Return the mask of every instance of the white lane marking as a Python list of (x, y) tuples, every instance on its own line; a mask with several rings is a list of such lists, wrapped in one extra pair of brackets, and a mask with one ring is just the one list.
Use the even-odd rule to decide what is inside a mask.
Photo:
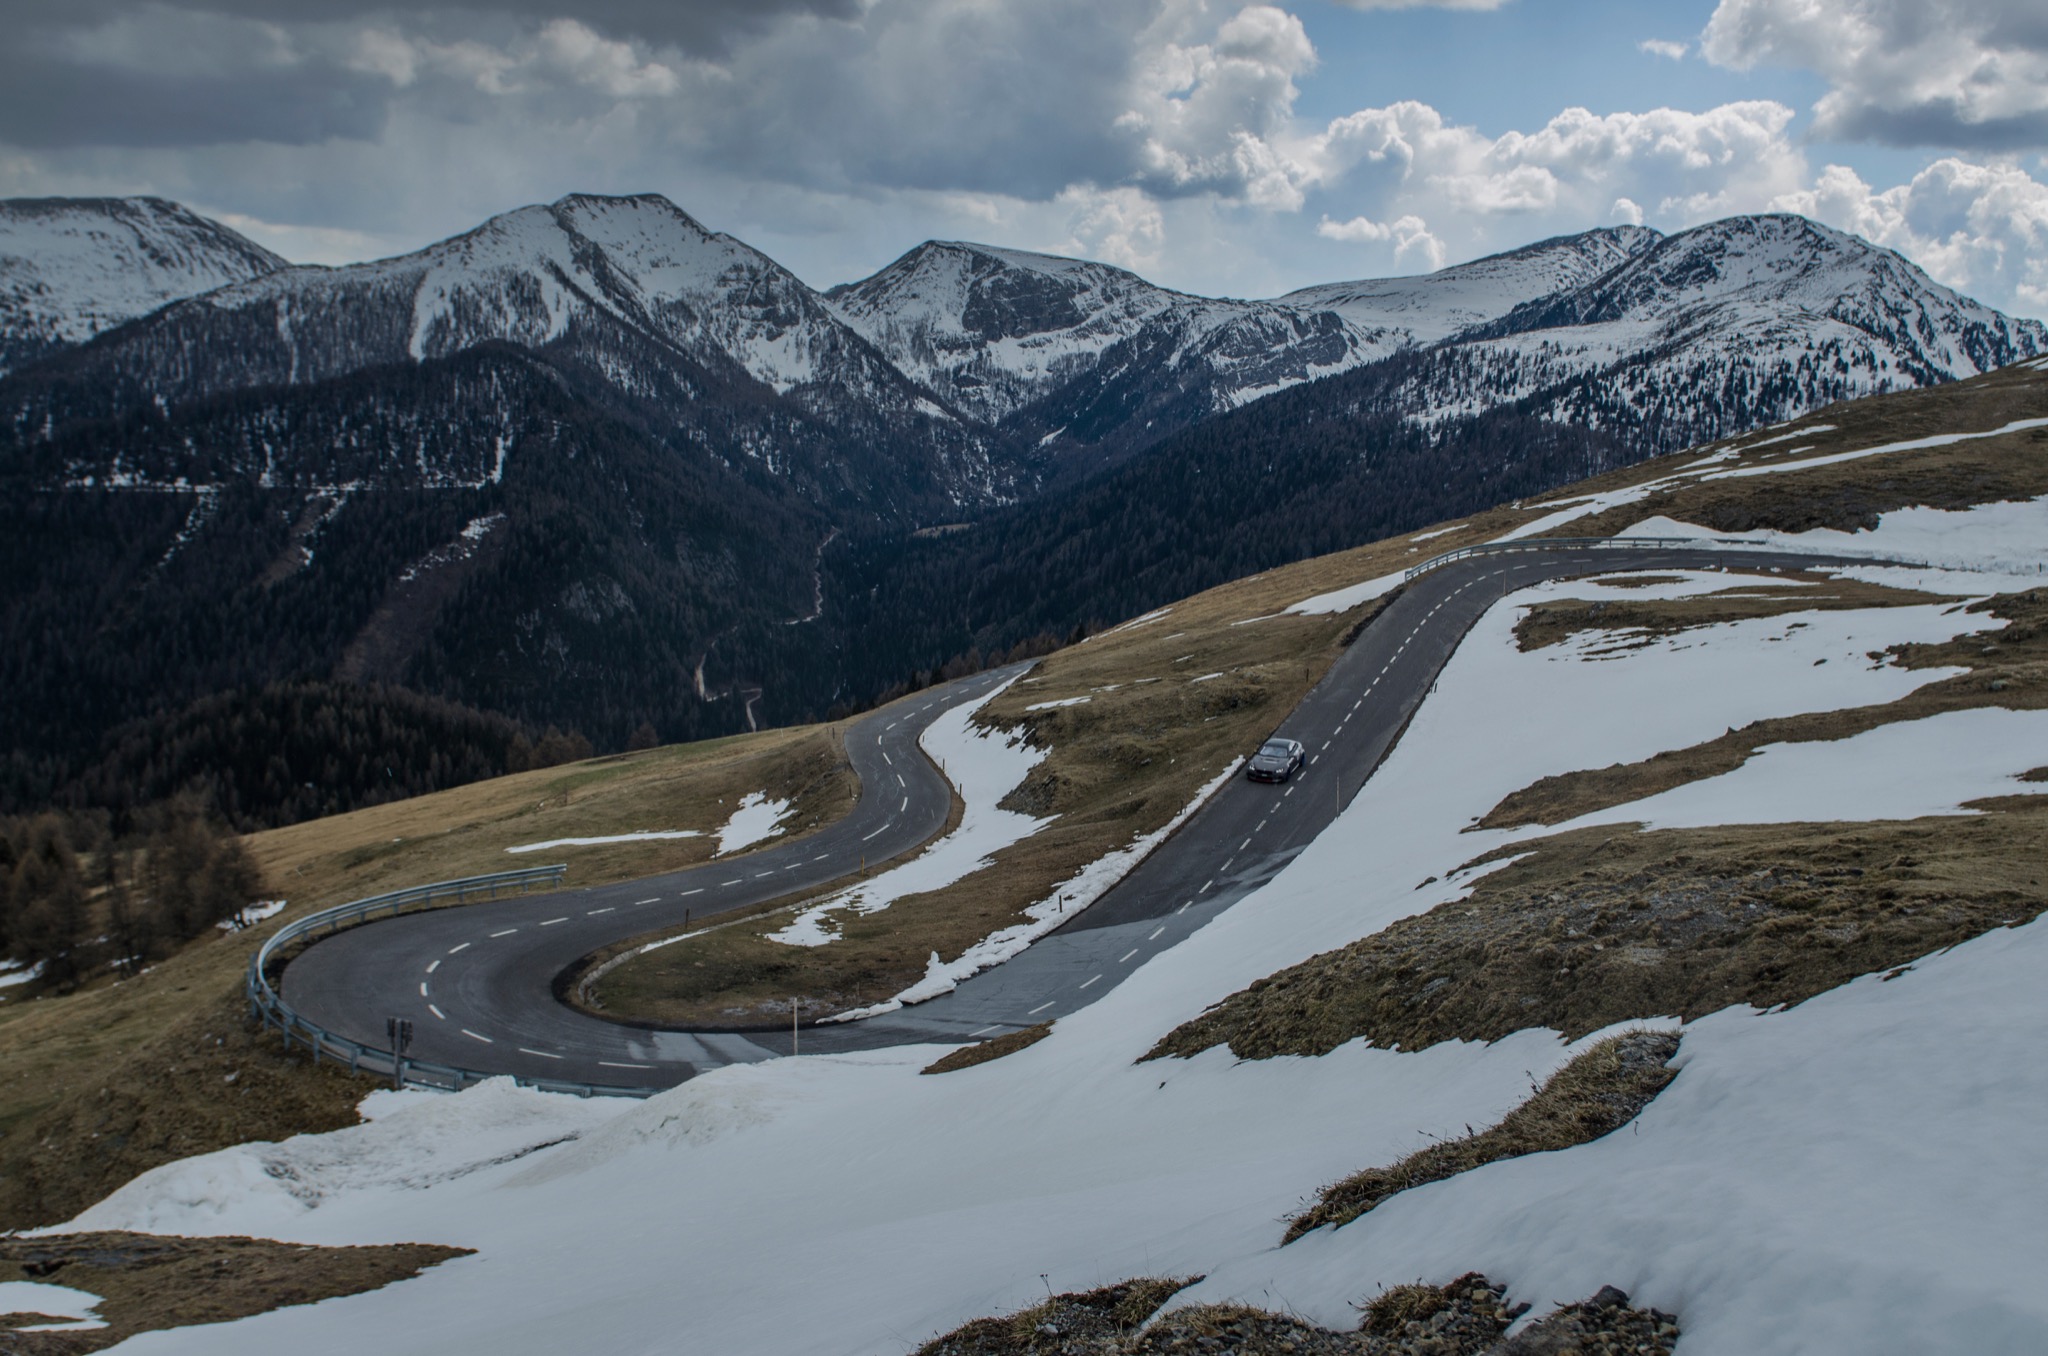
[(449, 954), (456, 954), (468, 948), (472, 943), (468, 942), (464, 942), (450, 949)]
[(994, 1024), (980, 1029), (969, 1034), (970, 1039), (998, 1030), (1001, 1024)]
[(446, 1019), (445, 1013), (440, 1010), (437, 1005), (430, 1003), (428, 1006), (430, 1011), (437, 1019), (444, 1020)]
[(429, 991), (428, 984), (423, 981), (419, 984), (420, 996), (424, 998), (429, 997)]
[(1327, 751), (1331, 744), (1332, 740), (1325, 740), (1322, 745), (1320, 751)]
[(1283, 798), (1290, 797), (1294, 788), (1295, 787), (1291, 786), (1283, 793)]
[(565, 1057), (558, 1054), (541, 1051), (527, 1047), (517, 1047), (519, 1052), (539, 1057), (560, 1060)]
[(871, 833), (863, 837), (861, 841), (868, 841), (886, 831), (891, 826), (887, 824)]
[(443, 962), (438, 958), (426, 967), (426, 973), (431, 974), (435, 972)]
[[(608, 906), (601, 909), (590, 910), (586, 912), (586, 916), (595, 916), (615, 911), (615, 906)], [(656, 901), (641, 901), (641, 903), (650, 903)]]
[(734, 879), (721, 883), (721, 888), (738, 885), (744, 882), (739, 877)]
[(511, 928), (489, 934), (489, 937), (493, 939), (513, 934), (517, 932), (518, 928)]
[(1102, 978), (1101, 973), (1093, 976), (1088, 980), (1079, 985), (1080, 989), (1084, 990), (1098, 981)]
[(897, 779), (900, 787), (904, 787), (907, 785), (904, 780), (901, 774), (897, 774)]
[(635, 906), (637, 906), (659, 902), (659, 897), (655, 897), (639, 901), (635, 901)]
[(1138, 948), (1134, 948), (1119, 959), (1119, 964), (1127, 962), (1138, 953)]
[(1251, 838), (1248, 836), (1246, 840), (1241, 844), (1240, 851), (1248, 849)]
[(908, 799), (906, 795), (903, 799), (899, 809), (899, 813), (907, 812)]
[[(1147, 941), (1157, 940), (1165, 930), (1165, 925), (1162, 925), (1156, 929), (1148, 936)], [(1184, 904), (1183, 908), (1187, 907)]]
[(893, 762), (889, 755), (885, 751), (883, 755), (885, 763), (893, 767)]
[(1267, 824), (1268, 820), (1263, 818), (1259, 823), (1254, 831), (1255, 832), (1263, 831)]
[(461, 1028), (461, 1033), (483, 1043), (490, 1044), (495, 1042), (490, 1038), (467, 1028)]
[(821, 862), (828, 859), (830, 855), (829, 853), (825, 854), (822, 854), (812, 859), (812, 863)]
[(605, 1061), (600, 1060), (599, 1064), (604, 1067), (635, 1069), (650, 1069), (656, 1066), (640, 1063)]
[(1234, 856), (1226, 861), (1221, 869), (1225, 871), (1229, 870), (1234, 863)]
[(676, 897), (680, 898), (689, 897), (703, 893), (703, 887), (697, 888), (682, 892)]
[(1036, 1008), (1030, 1010), (1026, 1015), (1035, 1015), (1053, 1006), (1056, 999), (1043, 1004)]
[(766, 878), (776, 873), (772, 871), (768, 871), (766, 872), (756, 873), (754, 878), (758, 879)]
[(1175, 911), (1176, 915), (1184, 913), (1191, 906), (1194, 901), (1190, 900), (1183, 904), (1180, 908)]
[(891, 721), (885, 728), (885, 730), (893, 730), (900, 721)]
[(551, 926), (568, 921), (567, 916), (543, 921), (538, 925), (542, 927)]
[(781, 869), (785, 871), (792, 871), (798, 869), (806, 863), (798, 862)]
[(1200, 892), (1207, 892), (1214, 885), (1214, 878), (1212, 878), (1205, 883)]

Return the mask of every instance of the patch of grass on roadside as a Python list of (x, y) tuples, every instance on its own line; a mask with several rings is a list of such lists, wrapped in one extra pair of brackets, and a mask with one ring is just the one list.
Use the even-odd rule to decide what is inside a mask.
[(1876, 823), (1736, 826), (1637, 833), (1628, 825), (1594, 827), (1513, 845), (1496, 855), (1530, 854), (1479, 880), (1471, 893), (1261, 980), (1163, 1037), (1147, 1057), (1188, 1056), (1221, 1044), (1241, 1058), (1323, 1054), (1361, 1036), (1380, 1046), (1416, 1050), (1450, 1039), (1491, 1041), (1529, 1027), (1549, 1027), (1574, 1038), (1629, 1020), (1675, 1015), (1690, 1020), (1739, 1002), (1762, 1008), (1799, 1002), (1863, 975), (1894, 969), (1997, 927), (2027, 923), (2048, 907), (2048, 798), (2022, 795), (1975, 803), (1983, 814)]
[(1401, 1191), (1444, 1179), (1496, 1161), (1566, 1148), (1595, 1140), (1630, 1122), (1677, 1075), (1666, 1065), (1676, 1054), (1681, 1039), (1675, 1031), (1626, 1032), (1593, 1045), (1558, 1070), (1534, 1095), (1490, 1129), (1432, 1145), (1389, 1166), (1364, 1170), (1323, 1188), (1315, 1204), (1290, 1218), (1282, 1243), (1290, 1243), (1318, 1227), (1346, 1225)]
[[(339, 1248), (316, 1247), (239, 1237), (182, 1238), (115, 1231), (0, 1239), (0, 1281), (31, 1281), (83, 1290), (101, 1297), (95, 1313), (107, 1326), (98, 1329), (40, 1333), (8, 1333), (0, 1342), (7, 1351), (43, 1356), (66, 1356), (103, 1349), (142, 1332), (229, 1321), (292, 1305), (363, 1293), (413, 1276), (443, 1261), (472, 1254), (470, 1249), (424, 1244), (397, 1244)], [(14, 1314), (12, 1327), (45, 1320)]]
[(1049, 1021), (974, 1044), (961, 1046), (921, 1070), (922, 1074), (940, 1074), (989, 1062), (1029, 1047), (1051, 1034), (1053, 1023)]
[(1967, 673), (1928, 684), (1892, 703), (1760, 720), (1700, 744), (1629, 763), (1548, 776), (1506, 797), (1475, 824), (1474, 828), (1494, 829), (1556, 824), (1734, 770), (1766, 745), (1844, 739), (1887, 725), (1953, 711), (1979, 708), (2038, 709), (2048, 705), (2048, 590), (2031, 590), (1972, 603), (1970, 612), (1998, 617), (2008, 623), (2001, 629), (1970, 633), (1945, 643), (1903, 645), (1873, 656), (1911, 669), (1962, 668)]

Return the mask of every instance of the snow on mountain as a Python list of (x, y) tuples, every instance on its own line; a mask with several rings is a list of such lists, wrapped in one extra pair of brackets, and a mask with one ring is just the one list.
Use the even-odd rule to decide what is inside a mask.
[(1619, 226), (1556, 238), (1424, 275), (1313, 286), (1284, 295), (1278, 302), (1306, 310), (1332, 310), (1357, 327), (1404, 332), (1409, 343), (1433, 343), (1505, 316), (1516, 307), (1583, 287), (1654, 246), (1662, 237), (1657, 231), (1637, 226)]
[(17, 199), (0, 201), (0, 375), (57, 349), (82, 342), (111, 327), (149, 313), (170, 302), (286, 268), (287, 262), (229, 229), (176, 204), (152, 196), (108, 199)]
[(1125, 270), (1094, 262), (959, 242), (926, 242), (868, 279), (834, 288), (826, 298), (839, 314), (883, 350), (900, 368), (985, 420), (1000, 421), (1037, 398), (1092, 370), (1107, 350), (1161, 324), (1183, 336), (1176, 353), (1219, 327), (1266, 310), (1260, 303), (1204, 300), (1158, 287)]
[(781, 394), (828, 383), (838, 399), (893, 390), (901, 404), (915, 403), (905, 384), (789, 271), (729, 235), (711, 232), (658, 194), (621, 198), (573, 195), (555, 203), (508, 212), (461, 236), (394, 259), (336, 269), (298, 268), (223, 290), (197, 303), (222, 312), (274, 312), (277, 361), (289, 382), (315, 380), (381, 361), (442, 357), (494, 340), (538, 349), (562, 338), (580, 323), (606, 318), (714, 368), (731, 365)]
[(1414, 379), (1398, 399), (1421, 420), (1441, 419), (1532, 396), (1542, 399), (1551, 418), (1611, 425), (1663, 425), (1673, 447), (1789, 417), (1831, 401), (1973, 376), (2048, 349), (2048, 326), (2002, 314), (1940, 285), (1899, 254), (1798, 216), (1768, 215), (1730, 218), (1658, 240), (1599, 278), (1573, 290), (1522, 304), (1484, 328), (1444, 347), (1441, 361)]

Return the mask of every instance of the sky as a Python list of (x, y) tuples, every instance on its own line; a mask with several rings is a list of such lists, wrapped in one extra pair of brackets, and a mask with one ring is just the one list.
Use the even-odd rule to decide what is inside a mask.
[(1317, 282), (1427, 271), (1547, 237), (1625, 221), (1672, 231), (1738, 212), (1797, 211), (1901, 251), (1942, 282), (2014, 313), (2048, 318), (2048, 5), (2029, 0), (1129, 0), (432, 0), (0, 0), (0, 197), (153, 193), (186, 203), (298, 262), (341, 263), (417, 249), (510, 209), (574, 192), (655, 192), (768, 253), (818, 287), (863, 277), (927, 238), (961, 239), (1105, 259), (1167, 285), (1211, 295), (1268, 296)]

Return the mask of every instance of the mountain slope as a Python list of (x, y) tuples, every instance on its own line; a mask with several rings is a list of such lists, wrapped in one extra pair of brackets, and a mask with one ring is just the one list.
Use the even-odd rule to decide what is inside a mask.
[(229, 229), (176, 204), (152, 197), (105, 199), (17, 199), (0, 201), (0, 375), (180, 299), (287, 268), (287, 262)]

